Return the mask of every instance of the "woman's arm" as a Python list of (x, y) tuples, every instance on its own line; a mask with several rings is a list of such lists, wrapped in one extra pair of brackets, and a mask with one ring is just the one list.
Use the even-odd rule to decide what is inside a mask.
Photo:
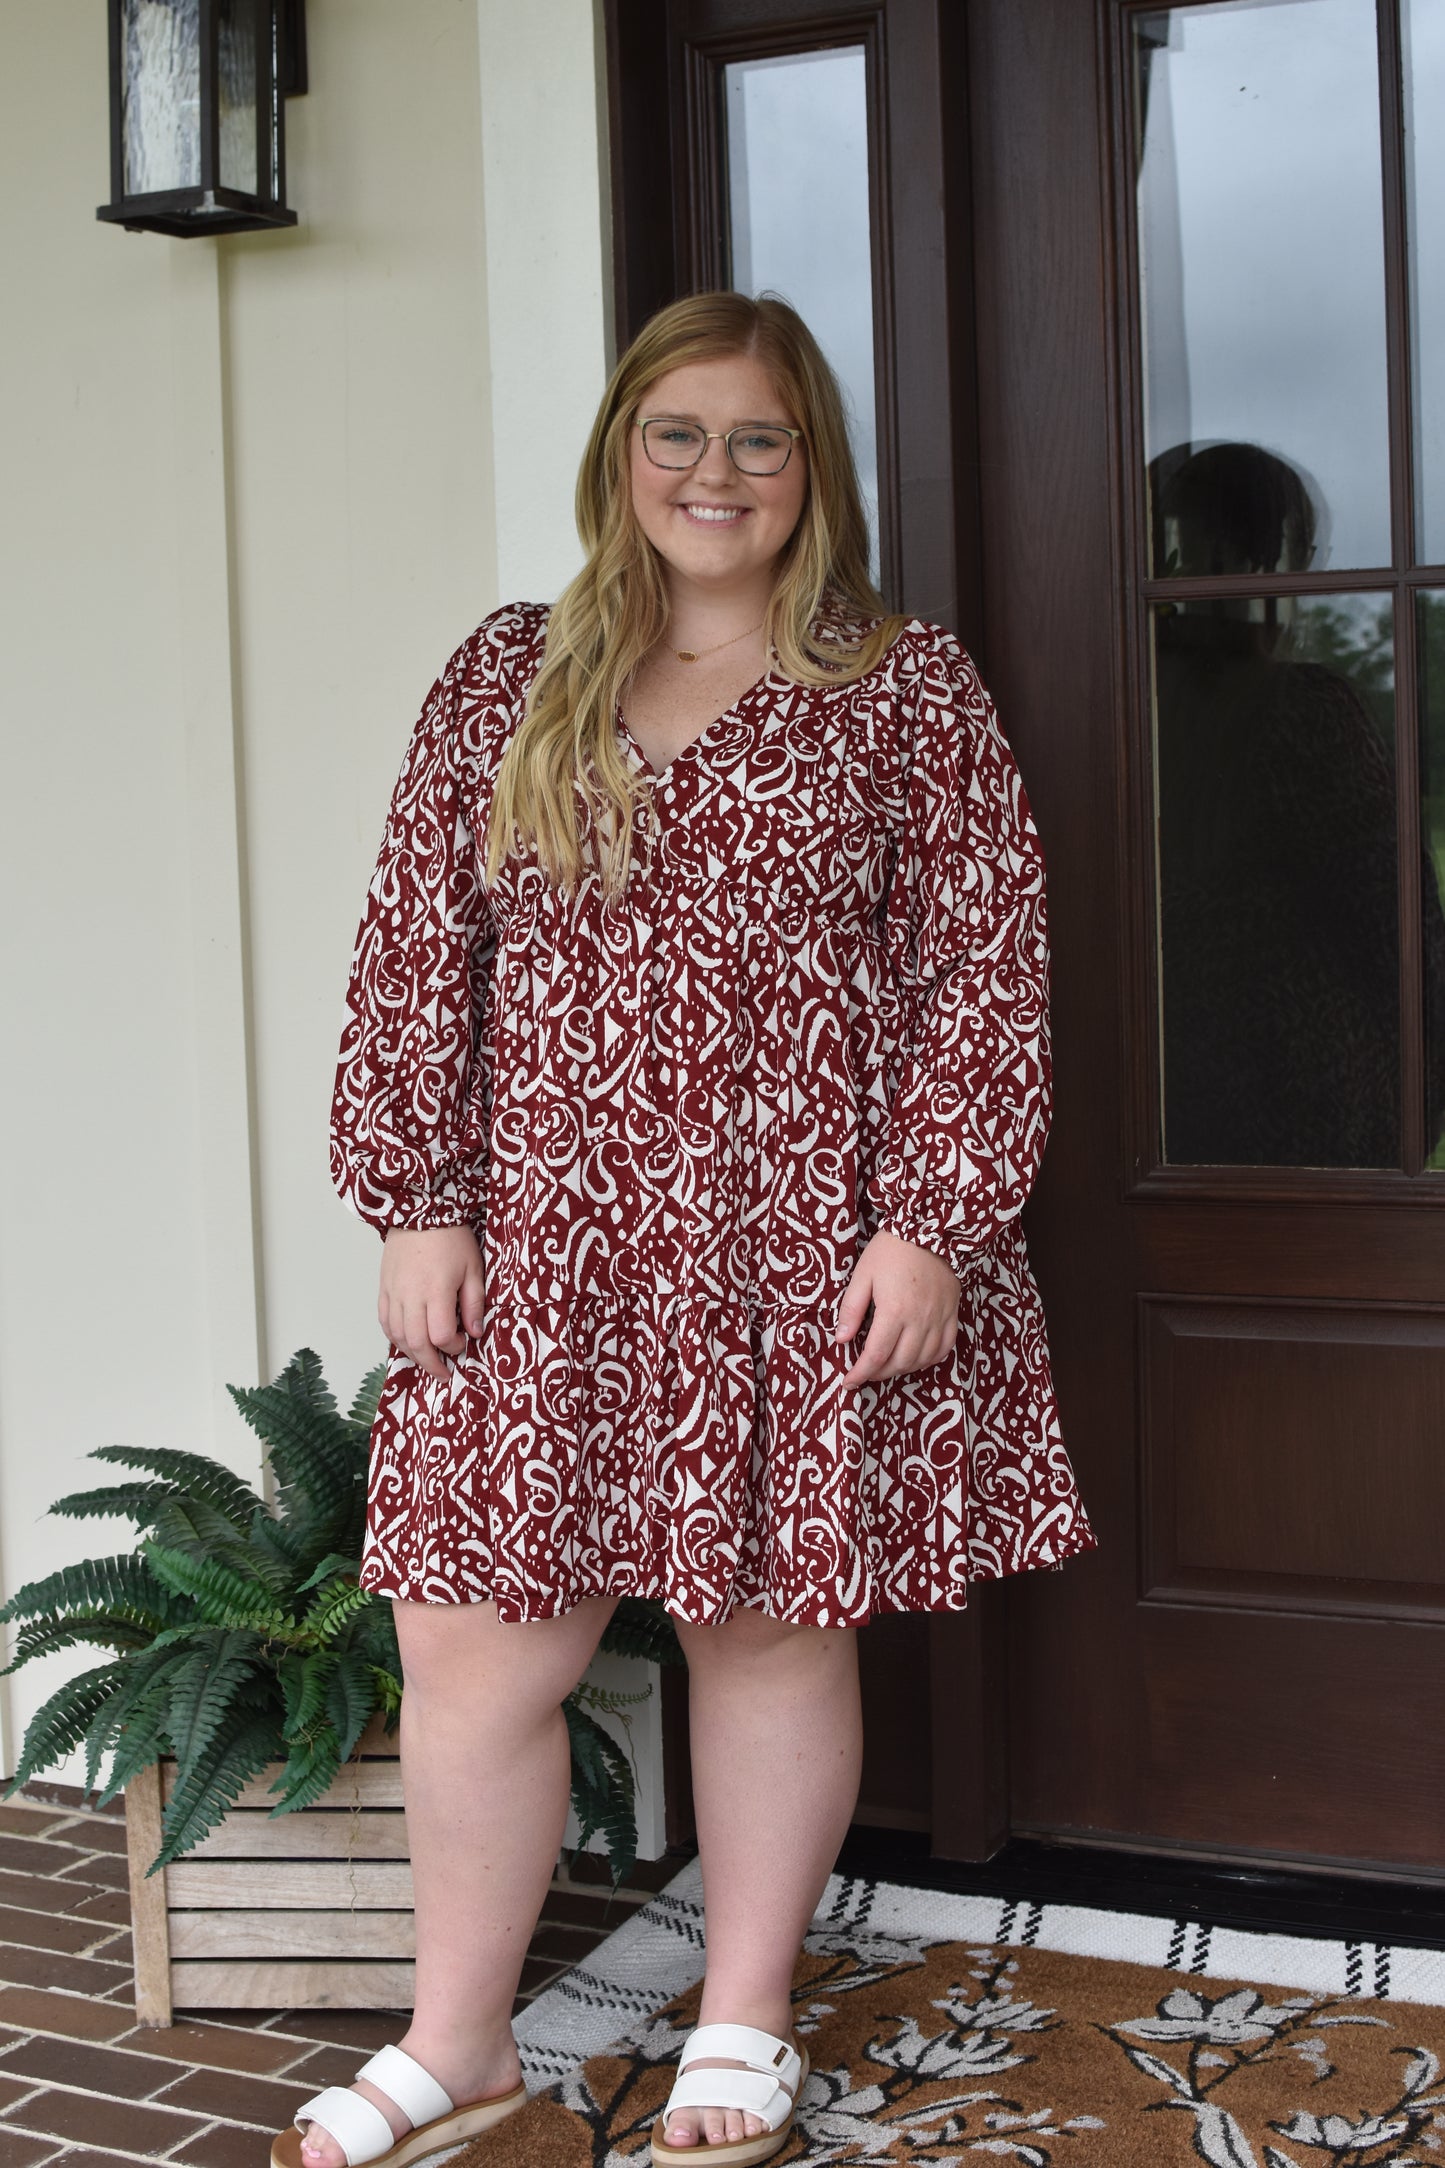
[(482, 767), (484, 724), (498, 693), (484, 626), (454, 654), (426, 697), (396, 787), (354, 950), (332, 1109), (331, 1166), (334, 1185), (353, 1211), (386, 1234), (378, 1315), (388, 1337), (436, 1375), (446, 1374), (442, 1353), (461, 1352), (458, 1308), (465, 1331), (480, 1332), (482, 1271), (475, 1230), (484, 1215), (490, 1090), (480, 1023), (497, 939), (479, 879), (474, 813)]
[[(976, 669), (953, 635), (935, 631), (907, 698), (912, 731), (905, 820), (882, 913), (889, 966), (903, 1001), (905, 1056), (867, 1196), (880, 1231), (930, 1253), (963, 1281), (1026, 1198), (1042, 1155), (1052, 1106), (1043, 856), (1019, 773)], [(872, 1265), (875, 1322), (868, 1335), (870, 1356), (880, 1310), (878, 1278), (910, 1276), (932, 1295), (936, 1278), (894, 1243)], [(848, 1338), (862, 1320), (851, 1307), (871, 1243), (859, 1263), (839, 1320)]]

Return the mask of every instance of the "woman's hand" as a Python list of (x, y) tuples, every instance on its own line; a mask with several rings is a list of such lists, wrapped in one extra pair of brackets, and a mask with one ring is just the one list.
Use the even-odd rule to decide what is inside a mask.
[(387, 1338), (433, 1376), (444, 1379), (449, 1372), (445, 1357), (462, 1354), (467, 1338), (481, 1335), (483, 1319), (483, 1266), (476, 1235), (468, 1224), (425, 1230), (390, 1228), (384, 1242), (377, 1318)]
[(847, 1388), (931, 1367), (950, 1353), (955, 1343), (962, 1284), (948, 1264), (933, 1252), (880, 1228), (857, 1259), (840, 1310), (833, 1341), (851, 1341), (860, 1330), (871, 1298), (874, 1313), (863, 1351), (841, 1381)]

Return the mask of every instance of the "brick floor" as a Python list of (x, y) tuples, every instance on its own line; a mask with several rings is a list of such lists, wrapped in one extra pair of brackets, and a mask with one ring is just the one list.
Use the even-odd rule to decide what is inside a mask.
[[(122, 1816), (23, 1797), (0, 1806), (0, 2168), (120, 2168), (123, 2163), (166, 2161), (192, 2168), (263, 2168), (269, 2140), (297, 2100), (327, 2084), (349, 2082), (358, 2060), (405, 2029), (401, 2013), (223, 2011), (184, 2016), (164, 2031), (135, 2026)], [(633, 1908), (678, 1871), (683, 1854), (639, 1865), (630, 1887), (612, 1894), (602, 1860), (584, 1859), (555, 1879), (525, 1964), (518, 2009), (584, 1958)]]

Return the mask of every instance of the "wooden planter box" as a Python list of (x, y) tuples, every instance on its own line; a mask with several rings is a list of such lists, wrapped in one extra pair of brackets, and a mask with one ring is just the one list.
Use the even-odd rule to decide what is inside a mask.
[(146, 1871), (160, 1846), (160, 1814), (175, 1773), (171, 1762), (147, 1770), (126, 1788), (126, 1816), (134, 1938), (137, 2019), (144, 2026), (169, 2026), (173, 2008), (409, 2008), (414, 1998), (413, 1898), (397, 1747), (376, 1724), (363, 1738), (356, 1755), (322, 1799), (297, 1813), (271, 1820), (273, 1769), (253, 1781), (217, 1828), (181, 1860), (147, 1879)]

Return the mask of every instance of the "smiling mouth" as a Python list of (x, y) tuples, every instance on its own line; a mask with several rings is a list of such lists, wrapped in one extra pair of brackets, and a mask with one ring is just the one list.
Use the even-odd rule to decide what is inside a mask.
[(690, 519), (697, 523), (718, 526), (735, 523), (747, 516), (747, 508), (712, 506), (685, 502), (678, 508)]

